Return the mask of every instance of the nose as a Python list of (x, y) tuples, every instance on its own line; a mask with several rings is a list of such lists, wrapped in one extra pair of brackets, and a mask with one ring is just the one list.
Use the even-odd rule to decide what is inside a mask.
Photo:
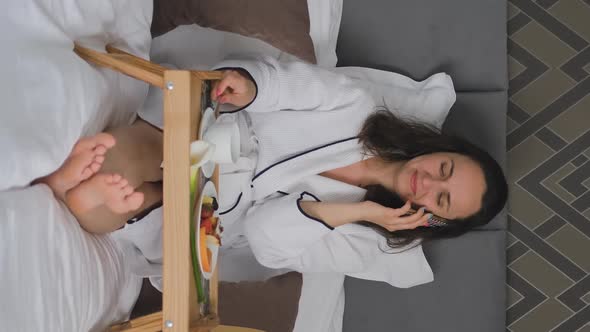
[(444, 191), (445, 180), (438, 177), (434, 177), (430, 174), (425, 172), (422, 178), (422, 194), (420, 198), (417, 203), (424, 206), (430, 207), (436, 205), (437, 197), (437, 193)]
[(431, 191), (434, 191), (443, 185), (444, 180), (437, 177), (432, 177), (429, 173), (425, 173), (424, 175), (423, 173), (422, 183), (423, 189), (425, 193), (427, 193)]

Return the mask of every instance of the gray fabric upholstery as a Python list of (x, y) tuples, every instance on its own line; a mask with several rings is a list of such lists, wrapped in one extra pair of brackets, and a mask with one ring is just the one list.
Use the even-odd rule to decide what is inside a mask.
[(497, 0), (343, 0), (343, 12), (337, 47), (338, 66), (361, 66), (393, 71), (410, 76), (416, 79), (422, 79), (435, 72), (445, 71), (452, 76), (457, 90), (462, 91), (502, 90), (507, 88), (506, 27), (506, 1)]
[(345, 282), (345, 298), (344, 332), (389, 332), (393, 331), (414, 332), (496, 332), (505, 330), (505, 247), (505, 231), (480, 231), (469, 233), (457, 239), (436, 241), (425, 246), (425, 252), (434, 272), (435, 282), (407, 289), (394, 288), (384, 283), (348, 278)]
[(506, 162), (506, 126), (507, 94), (506, 90), (496, 92), (481, 92), (457, 93), (457, 100), (453, 106), (443, 126), (443, 131), (461, 136), (478, 146), (486, 150), (504, 167)]
[[(436, 72), (445, 71), (453, 78), (458, 97), (443, 128), (444, 131), (462, 136), (489, 152), (504, 168), (506, 161), (507, 61), (506, 38), (506, 0), (344, 0), (343, 13), (337, 48), (338, 66), (361, 66), (393, 71), (421, 80)], [(344, 320), (344, 332), (358, 332), (402, 331), (407, 332), (491, 332), (505, 331), (505, 245), (506, 213), (504, 211), (486, 226), (454, 239), (440, 240), (424, 245), (427, 258), (434, 272), (435, 282), (407, 289), (394, 288), (384, 283), (348, 278), (345, 283), (346, 301)]]

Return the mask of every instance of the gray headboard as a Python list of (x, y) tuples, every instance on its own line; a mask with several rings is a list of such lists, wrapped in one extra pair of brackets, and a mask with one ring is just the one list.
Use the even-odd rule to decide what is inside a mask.
[[(343, 0), (343, 13), (337, 48), (338, 66), (362, 66), (397, 72), (420, 80), (442, 70), (452, 76), (457, 92), (457, 102), (453, 107), (443, 129), (464, 137), (490, 152), (503, 166), (507, 158), (505, 145), (507, 97), (506, 0)], [(398, 289), (382, 283), (347, 278), (344, 331), (465, 332), (505, 331), (505, 239), (506, 215), (502, 213), (481, 230), (471, 232), (459, 238), (432, 242), (423, 247), (435, 275), (434, 283), (407, 289)]]

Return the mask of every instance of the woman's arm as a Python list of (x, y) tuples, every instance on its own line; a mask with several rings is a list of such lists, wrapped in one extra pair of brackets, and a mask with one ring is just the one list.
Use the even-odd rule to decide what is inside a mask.
[(333, 203), (325, 202), (304, 201), (300, 202), (300, 206), (306, 214), (322, 221), (333, 228), (346, 224), (363, 220), (366, 220), (366, 211), (364, 208), (364, 202), (348, 203)]
[[(226, 60), (215, 67), (225, 71), (225, 76), (219, 84), (215, 83), (211, 93), (211, 98), (215, 101), (219, 97), (222, 102), (226, 102), (241, 107), (247, 104), (249, 112), (265, 112), (283, 110), (312, 111), (329, 111), (361, 105), (367, 106), (373, 103), (371, 98), (363, 89), (359, 87), (358, 82), (345, 76), (317, 66), (301, 62), (282, 62), (270, 57), (262, 57), (255, 58), (247, 57), (234, 60)], [(233, 94), (237, 99), (237, 104), (232, 101)], [(250, 85), (249, 80), (254, 83)]]
[[(406, 274), (405, 270), (399, 270), (397, 263), (410, 253), (393, 255), (382, 251), (386, 247), (385, 240), (376, 232), (369, 228), (356, 225), (343, 225), (355, 221), (371, 219), (378, 220), (377, 215), (390, 210), (396, 211), (401, 209), (388, 209), (371, 202), (349, 203), (332, 203), (322, 202), (315, 196), (307, 192), (303, 192), (270, 199), (253, 206), (248, 212), (244, 221), (245, 233), (256, 259), (263, 265), (272, 268), (287, 268), (302, 272), (368, 273), (365, 277), (377, 270), (385, 269), (393, 263), (397, 274)], [(391, 282), (385, 277), (369, 277), (371, 279)], [(425, 260), (421, 259), (416, 260), (422, 267)], [(390, 263), (374, 265), (379, 260)], [(406, 219), (411, 217), (394, 218), (394, 220)], [(330, 228), (338, 225), (342, 227)], [(406, 263), (400, 265), (406, 267)]]
[(391, 231), (414, 228), (427, 225), (426, 219), (429, 217), (424, 214), (423, 208), (416, 213), (409, 216), (403, 216), (412, 208), (409, 202), (399, 209), (394, 209), (385, 207), (373, 202), (369, 201), (350, 203), (339, 203), (308, 201), (300, 201), (300, 208), (308, 215), (325, 223), (333, 228), (350, 223), (361, 221), (368, 221), (381, 226)]

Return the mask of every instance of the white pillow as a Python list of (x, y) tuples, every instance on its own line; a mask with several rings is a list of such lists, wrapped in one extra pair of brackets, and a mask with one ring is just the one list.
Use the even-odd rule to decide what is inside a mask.
[(54, 170), (65, 160), (73, 145), (81, 136), (94, 134), (103, 130), (106, 126), (127, 123), (147, 94), (147, 85), (107, 69), (98, 70), (77, 56), (73, 51), (73, 42), (78, 41), (86, 45), (102, 47), (107, 43), (111, 43), (133, 53), (146, 57), (151, 41), (149, 31), (152, 7), (152, 1), (136, 0), (113, 0), (96, 2), (92, 0), (63, 0), (58, 2), (46, 0), (30, 0), (32, 4), (24, 5), (21, 0), (3, 1), (3, 10), (6, 14), (0, 22), (0, 30), (10, 32), (3, 41), (3, 50), (0, 54), (0, 71), (3, 77), (0, 92), (4, 112), (0, 112), (0, 154), (3, 160), (0, 166), (0, 190), (28, 185), (31, 181)]
[(456, 99), (456, 95), (451, 77), (445, 73), (437, 73), (420, 82), (415, 81), (408, 77), (396, 73), (368, 68), (356, 67), (338, 67), (333, 70), (356, 79), (373, 97), (377, 106), (386, 106), (390, 111), (403, 118), (428, 123), (440, 129)]
[(310, 35), (313, 41), (317, 64), (323, 67), (335, 67), (337, 62), (336, 47), (342, 13), (343, 0), (307, 0), (310, 21)]
[(113, 322), (126, 320), (137, 298), (141, 285), (141, 278), (132, 275), (127, 263), (123, 258), (116, 242), (108, 235), (93, 235), (85, 232), (63, 204), (55, 200), (50, 189), (43, 184), (30, 187), (0, 192), (0, 265), (2, 269), (0, 276), (0, 318), (3, 331), (102, 331)]

